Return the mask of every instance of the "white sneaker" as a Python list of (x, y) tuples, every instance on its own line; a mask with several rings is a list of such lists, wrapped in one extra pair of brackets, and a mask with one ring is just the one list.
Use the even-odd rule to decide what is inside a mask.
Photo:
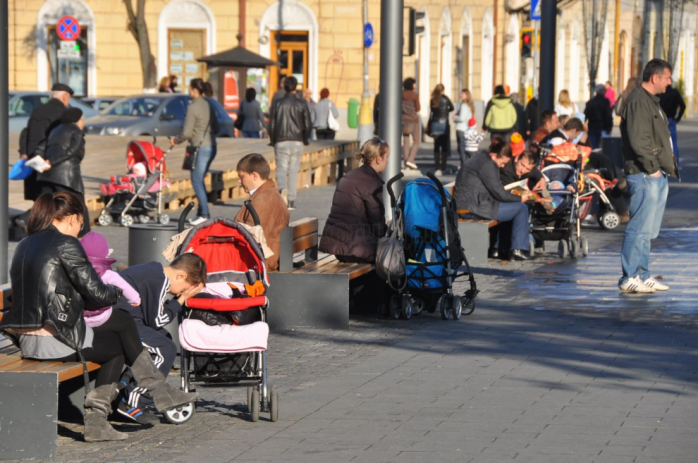
[(441, 169), (437, 169), (436, 171), (435, 169), (434, 175), (437, 176), (442, 176), (443, 174), (442, 170)]
[(655, 288), (647, 286), (638, 276), (636, 276), (626, 280), (621, 284), (619, 286), (620, 291), (626, 293), (655, 293)]
[(288, 201), (287, 197), (288, 195), (288, 191), (285, 187), (284, 189), (282, 189), (280, 193), (283, 200), (286, 206), (287, 205), (288, 207)]
[(652, 288), (656, 291), (667, 291), (669, 290), (669, 286), (658, 281), (653, 277), (649, 278), (643, 282), (646, 287)]
[(414, 170), (418, 169), (418, 167), (415, 163), (407, 161), (406, 163), (405, 161), (405, 166), (409, 168), (410, 169)]
[(189, 220), (189, 222), (190, 224), (195, 226), (200, 224), (209, 219), (207, 219), (203, 217), (196, 217)]

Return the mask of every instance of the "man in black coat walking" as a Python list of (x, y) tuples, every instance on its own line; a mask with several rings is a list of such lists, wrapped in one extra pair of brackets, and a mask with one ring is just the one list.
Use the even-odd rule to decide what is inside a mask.
[(595, 90), (595, 96), (587, 102), (584, 113), (588, 123), (588, 133), (593, 149), (600, 148), (601, 144), (602, 132), (611, 133), (613, 126), (612, 112), (609, 100), (605, 96), (606, 89), (605, 85), (598, 85)]

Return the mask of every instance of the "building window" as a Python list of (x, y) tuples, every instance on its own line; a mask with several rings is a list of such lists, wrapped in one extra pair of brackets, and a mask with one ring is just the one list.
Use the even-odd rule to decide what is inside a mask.
[(70, 86), (73, 90), (76, 97), (82, 97), (87, 96), (88, 92), (87, 64), (88, 50), (87, 40), (88, 32), (87, 27), (82, 26), (80, 36), (76, 41), (64, 41), (59, 38), (56, 31), (55, 26), (50, 26), (48, 32), (49, 43), (48, 52), (48, 56), (50, 72), (49, 79), (49, 88), (55, 83), (59, 82)]
[(168, 68), (169, 74), (177, 77), (180, 88), (184, 93), (194, 78), (204, 78), (205, 69), (203, 64), (196, 61), (204, 55), (206, 38), (205, 37), (206, 30), (202, 30), (170, 29), (169, 34), (168, 52), (169, 64)]

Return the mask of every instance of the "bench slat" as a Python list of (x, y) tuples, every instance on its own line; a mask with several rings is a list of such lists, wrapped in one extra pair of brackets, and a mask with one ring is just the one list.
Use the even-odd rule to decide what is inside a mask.
[(30, 365), (26, 365), (22, 367), (16, 368), (11, 371), (19, 371), (26, 372), (41, 371), (52, 367), (62, 365), (66, 363), (47, 360), (43, 361), (37, 361), (37, 363)]
[[(82, 365), (78, 363), (72, 363), (60, 365), (42, 370), (42, 372), (54, 372), (54, 371), (59, 373), (58, 378), (59, 382), (61, 382), (81, 376), (83, 373)], [(90, 362), (86, 363), (88, 372), (94, 371), (100, 368), (100, 365)]]
[(0, 370), (4, 370), (5, 367), (13, 363), (18, 362), (22, 360), (18, 350), (17, 353), (13, 353), (12, 355), (6, 355), (0, 356)]
[(293, 238), (294, 240), (298, 238), (318, 232), (318, 218), (306, 218), (290, 223), (289, 227), (293, 228)]
[(337, 266), (341, 264), (340, 262), (335, 259), (331, 260), (327, 260), (322, 264), (316, 267), (312, 268), (302, 268), (297, 271), (297, 273), (307, 273), (311, 274), (324, 273), (332, 273), (332, 269)]
[(298, 239), (294, 239), (293, 244), (293, 252), (294, 254), (314, 247), (318, 245), (318, 237), (317, 233), (312, 233), (314, 234), (307, 235)]
[(12, 372), (17, 371), (23, 368), (37, 364), (40, 361), (35, 360), (23, 359), (19, 358), (19, 360), (2, 366), (1, 370), (4, 372)]
[(11, 355), (15, 354), (20, 352), (19, 348), (11, 344), (9, 345), (4, 347), (0, 349), (0, 356)]
[(368, 273), (371, 271), (372, 267), (370, 264), (362, 263), (343, 263), (337, 266), (336, 266), (328, 271), (324, 271), (321, 273), (342, 274), (349, 274), (350, 279), (353, 279)]
[(293, 273), (309, 273), (316, 270), (321, 267), (337, 261), (335, 256), (327, 256), (317, 261), (312, 262), (294, 271)]

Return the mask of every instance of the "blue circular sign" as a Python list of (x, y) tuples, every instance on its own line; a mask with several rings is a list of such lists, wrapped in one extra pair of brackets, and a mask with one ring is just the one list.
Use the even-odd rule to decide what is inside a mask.
[(363, 31), (364, 41), (364, 46), (369, 49), (372, 45), (374, 40), (374, 31), (372, 26), (371, 23), (366, 23), (364, 27), (364, 33)]

